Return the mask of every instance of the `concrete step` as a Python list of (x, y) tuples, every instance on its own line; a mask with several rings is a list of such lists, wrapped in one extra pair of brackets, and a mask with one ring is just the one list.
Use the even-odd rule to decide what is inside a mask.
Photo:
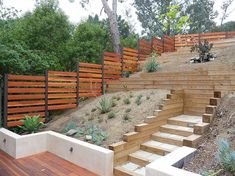
[(157, 141), (160, 142), (174, 145), (178, 146), (182, 146), (183, 145), (183, 141), (186, 137), (178, 135), (167, 133), (159, 132), (157, 132), (152, 135), (152, 139)]
[(143, 167), (144, 167), (148, 164), (162, 157), (163, 156), (153, 153), (142, 150), (139, 150), (131, 154), (129, 154), (129, 161), (130, 161)]
[(148, 152), (154, 153), (160, 155), (165, 155), (172, 152), (173, 151), (179, 148), (179, 146), (168, 144), (152, 140), (146, 142), (142, 144), (141, 143), (140, 149)]
[(175, 125), (177, 125), (187, 127), (193, 127), (195, 124), (203, 122), (202, 121), (202, 117), (198, 116), (197, 116), (182, 115), (174, 117), (168, 119), (168, 124)]
[(134, 163), (130, 162), (127, 162), (123, 164), (114, 168), (114, 175), (117, 176), (144, 176), (145, 174), (145, 168), (138, 165)]
[(186, 137), (187, 137), (193, 134), (193, 128), (189, 127), (187, 127), (175, 125), (165, 124), (167, 125), (162, 125), (160, 128), (160, 132), (170, 133), (171, 134), (180, 135)]

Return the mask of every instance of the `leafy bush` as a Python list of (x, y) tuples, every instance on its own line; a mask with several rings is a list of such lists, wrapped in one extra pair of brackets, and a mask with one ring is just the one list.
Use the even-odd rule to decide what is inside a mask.
[(131, 112), (131, 108), (128, 108), (128, 110), (127, 108), (125, 112), (127, 113)]
[(117, 104), (116, 100), (112, 100), (112, 107), (118, 106), (117, 105)]
[(20, 121), (24, 122), (23, 123), (23, 126), (20, 126), (20, 128), (29, 133), (34, 133), (38, 131), (40, 127), (44, 125), (44, 123), (40, 121), (40, 118), (42, 117), (38, 116), (29, 117), (31, 116), (25, 116), (25, 119)]
[(153, 53), (145, 65), (145, 70), (148, 72), (156, 72), (158, 70), (159, 66), (159, 64), (157, 60), (157, 54)]
[(132, 72), (127, 71), (123, 71), (122, 73), (122, 77), (125, 78), (129, 78), (131, 73)]
[(142, 96), (143, 95), (139, 95), (136, 99), (135, 102), (138, 106), (139, 105), (143, 102), (141, 100)]
[[(78, 132), (77, 137), (81, 138), (82, 137), (86, 137), (87, 135), (91, 136), (91, 139), (90, 140), (97, 145), (101, 145), (103, 141), (105, 141), (107, 139), (107, 135), (105, 131), (104, 131), (100, 128), (97, 126), (93, 124), (87, 123), (89, 124), (85, 124), (84, 127), (80, 128), (79, 128)], [(88, 140), (87, 138), (86, 140)]]
[(192, 45), (191, 52), (197, 52), (199, 54), (199, 58), (198, 59), (194, 58), (194, 62), (199, 62), (199, 63), (211, 61), (209, 60), (214, 57), (213, 54), (210, 53), (211, 50), (213, 46), (213, 44), (208, 42), (207, 40), (202, 41), (204, 42), (199, 41), (199, 43), (198, 43), (193, 46)]
[(100, 99), (99, 103), (98, 107), (97, 107), (100, 111), (103, 115), (104, 114), (108, 112), (110, 112), (110, 111), (112, 107), (112, 100), (110, 100), (106, 97), (104, 96)]
[(235, 151), (232, 151), (231, 146), (230, 148), (229, 142), (225, 139), (223, 139), (219, 141), (219, 145), (218, 156), (220, 164), (222, 165), (224, 169), (233, 173), (235, 173)]
[(96, 108), (92, 108), (91, 111), (91, 112), (95, 112), (97, 109)]
[(70, 130), (72, 129), (76, 129), (77, 128), (77, 124), (73, 121), (69, 121), (66, 125), (63, 130), (64, 133), (66, 133)]
[(116, 116), (115, 112), (110, 112), (108, 115), (108, 119), (111, 119), (116, 117)]
[(123, 115), (123, 120), (125, 121), (129, 121), (130, 119), (129, 113), (128, 115), (127, 113)]
[(123, 100), (124, 104), (128, 105), (126, 104), (130, 104), (130, 102), (129, 98), (126, 98)]

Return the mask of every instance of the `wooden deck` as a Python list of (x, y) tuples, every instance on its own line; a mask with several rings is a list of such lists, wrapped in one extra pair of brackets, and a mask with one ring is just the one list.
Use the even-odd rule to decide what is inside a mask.
[(11, 157), (5, 153), (0, 150), (0, 176), (96, 176), (96, 174), (90, 172), (76, 165), (48, 152), (43, 153), (24, 158), (20, 159), (15, 159)]

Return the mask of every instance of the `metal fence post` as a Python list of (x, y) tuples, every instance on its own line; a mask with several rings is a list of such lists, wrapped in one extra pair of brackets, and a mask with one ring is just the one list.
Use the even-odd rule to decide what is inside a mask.
[(79, 70), (80, 66), (79, 61), (76, 67), (77, 77), (77, 85), (76, 89), (77, 93), (76, 96), (77, 102), (77, 106), (78, 106), (80, 101), (79, 94), (80, 89), (79, 78)]
[(5, 74), (4, 77), (4, 83), (3, 87), (4, 85), (3, 93), (4, 91), (3, 95), (4, 93), (3, 98), (3, 119), (2, 117), (3, 121), (2, 123), (3, 127), (7, 128), (7, 124), (8, 108), (8, 74)]
[(46, 121), (49, 121), (50, 120), (49, 116), (48, 103), (48, 81), (49, 83), (48, 78), (48, 72), (46, 69), (45, 74), (45, 115)]
[(0, 78), (0, 126), (4, 125), (2, 124), (3, 120), (3, 113), (2, 115), (3, 111), (2, 103), (3, 99), (2, 98), (3, 94), (2, 96), (3, 90), (3, 83), (2, 82), (3, 76), (1, 80)]
[(105, 92), (105, 87), (104, 74), (104, 52), (101, 57), (102, 73), (102, 88), (101, 86), (102, 90), (102, 93), (104, 96)]

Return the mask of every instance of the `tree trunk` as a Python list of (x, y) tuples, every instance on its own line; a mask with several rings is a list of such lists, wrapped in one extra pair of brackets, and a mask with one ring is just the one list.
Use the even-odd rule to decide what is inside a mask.
[(106, 14), (107, 14), (109, 21), (110, 27), (110, 31), (112, 40), (112, 44), (114, 52), (120, 54), (121, 54), (121, 49), (120, 36), (118, 27), (117, 18), (117, 0), (113, 0), (112, 9), (113, 7), (112, 11), (108, 4), (106, 0), (101, 0)]

